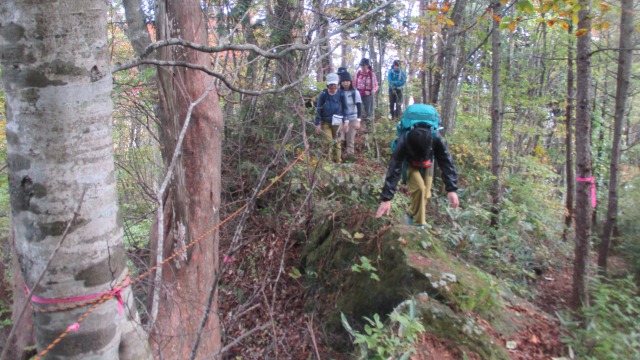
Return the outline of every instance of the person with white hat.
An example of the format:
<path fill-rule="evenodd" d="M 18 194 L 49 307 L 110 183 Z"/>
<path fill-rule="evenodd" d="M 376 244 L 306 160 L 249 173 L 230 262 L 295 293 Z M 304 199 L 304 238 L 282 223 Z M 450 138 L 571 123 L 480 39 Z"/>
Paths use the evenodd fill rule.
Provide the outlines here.
<path fill-rule="evenodd" d="M 346 133 L 349 128 L 347 101 L 344 92 L 338 91 L 339 77 L 336 73 L 331 73 L 326 76 L 327 89 L 323 90 L 319 95 L 317 104 L 315 121 L 316 129 L 316 133 L 322 132 L 333 144 L 329 154 L 329 159 L 337 163 L 341 163 L 341 144 L 339 138 L 339 131 L 342 125 Z"/>

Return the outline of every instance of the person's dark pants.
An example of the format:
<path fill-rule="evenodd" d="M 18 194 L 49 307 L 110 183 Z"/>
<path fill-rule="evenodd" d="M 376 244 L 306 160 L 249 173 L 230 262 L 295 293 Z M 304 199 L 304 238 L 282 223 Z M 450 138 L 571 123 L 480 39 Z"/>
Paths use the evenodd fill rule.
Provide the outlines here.
<path fill-rule="evenodd" d="M 402 90 L 400 89 L 396 89 L 394 90 L 390 89 L 389 92 L 389 99 L 390 113 L 392 117 L 392 118 L 396 119 L 400 117 L 402 110 L 401 112 L 402 100 Z"/>

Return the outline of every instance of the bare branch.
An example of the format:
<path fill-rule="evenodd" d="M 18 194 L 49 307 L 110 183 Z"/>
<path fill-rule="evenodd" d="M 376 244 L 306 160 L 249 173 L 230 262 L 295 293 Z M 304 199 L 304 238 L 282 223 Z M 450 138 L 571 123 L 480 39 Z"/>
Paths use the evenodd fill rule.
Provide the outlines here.
<path fill-rule="evenodd" d="M 248 200 L 236 229 L 235 233 L 225 257 L 226 258 L 231 256 L 234 251 L 242 245 L 235 247 L 236 243 L 239 241 L 247 215 L 253 210 L 253 206 L 260 193 L 260 189 L 266 180 L 269 168 L 276 163 L 280 156 L 291 133 L 292 125 L 290 124 L 284 137 L 281 145 L 276 155 L 273 159 L 271 163 L 266 166 L 259 181 L 254 190 L 252 197 Z M 226 264 L 224 260 L 217 272 L 208 295 L 206 306 L 201 323 L 192 348 L 190 359 L 195 359 L 201 336 L 207 322 L 214 296 L 216 292 L 218 284 L 220 278 L 220 274 L 224 273 Z"/>
<path fill-rule="evenodd" d="M 308 44 L 295 44 L 287 47 L 279 52 L 274 48 L 265 50 L 253 44 L 225 44 L 214 46 L 209 46 L 191 42 L 180 38 L 173 38 L 156 42 L 146 47 L 139 57 L 129 62 L 123 64 L 117 63 L 112 70 L 112 73 L 119 71 L 128 69 L 146 63 L 145 58 L 158 49 L 168 46 L 178 46 L 187 47 L 198 51 L 210 53 L 215 53 L 227 51 L 250 51 L 268 59 L 281 59 L 290 52 L 299 51 L 305 51 L 313 48 L 325 42 L 332 37 L 339 34 L 345 30 L 375 15 L 381 10 L 393 3 L 395 0 L 390 0 L 385 3 L 367 12 L 361 16 L 345 24 L 340 26 L 326 36 Z"/>

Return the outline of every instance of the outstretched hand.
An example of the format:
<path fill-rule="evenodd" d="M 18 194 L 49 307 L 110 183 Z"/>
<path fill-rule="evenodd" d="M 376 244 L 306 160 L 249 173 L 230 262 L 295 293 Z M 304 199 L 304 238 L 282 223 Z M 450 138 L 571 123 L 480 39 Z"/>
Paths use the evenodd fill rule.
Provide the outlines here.
<path fill-rule="evenodd" d="M 391 201 L 385 201 L 381 203 L 376 213 L 376 218 L 379 218 L 383 216 L 384 215 L 389 215 L 391 206 Z"/>
<path fill-rule="evenodd" d="M 455 209 L 458 208 L 459 204 L 459 199 L 457 194 L 454 190 L 453 192 L 450 192 L 447 194 L 449 203 L 451 207 Z"/>

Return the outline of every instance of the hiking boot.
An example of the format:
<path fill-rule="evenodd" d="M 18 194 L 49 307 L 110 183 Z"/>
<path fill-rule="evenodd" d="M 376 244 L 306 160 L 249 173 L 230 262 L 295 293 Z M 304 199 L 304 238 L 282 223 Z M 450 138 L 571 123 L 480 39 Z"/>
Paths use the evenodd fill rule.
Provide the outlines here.
<path fill-rule="evenodd" d="M 425 226 L 423 225 L 417 225 L 416 228 L 420 230 L 424 230 L 425 228 Z"/>
<path fill-rule="evenodd" d="M 402 222 L 407 225 L 413 225 L 413 217 L 406 213 L 404 213 L 402 217 Z"/>

